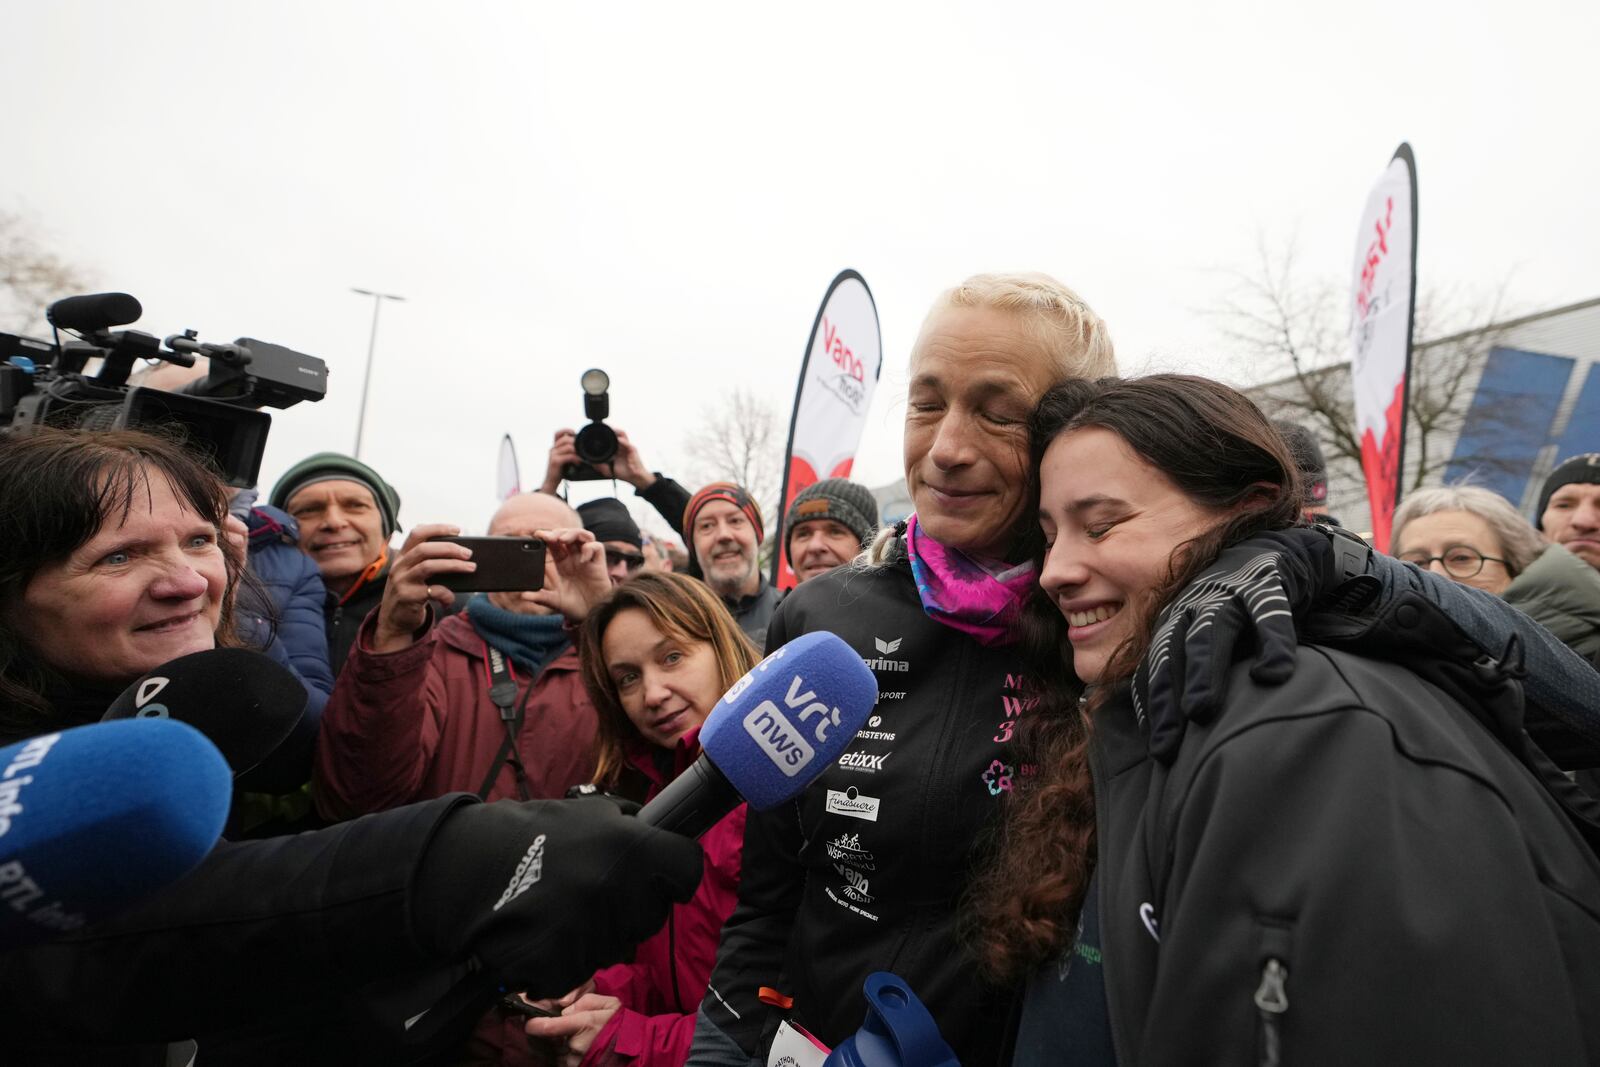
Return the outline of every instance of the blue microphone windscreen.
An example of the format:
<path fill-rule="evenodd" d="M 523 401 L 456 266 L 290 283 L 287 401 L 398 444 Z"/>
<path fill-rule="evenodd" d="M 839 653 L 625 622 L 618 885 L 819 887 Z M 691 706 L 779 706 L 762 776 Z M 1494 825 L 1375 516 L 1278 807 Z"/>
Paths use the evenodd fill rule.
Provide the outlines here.
<path fill-rule="evenodd" d="M 845 748 L 869 716 L 877 698 L 877 681 L 858 653 L 839 637 L 825 630 L 804 634 L 776 650 L 736 683 L 709 714 L 699 736 L 703 751 L 753 808 L 765 811 L 799 795 Z"/>
<path fill-rule="evenodd" d="M 14 948 L 78 929 L 124 908 L 181 877 L 204 859 L 221 834 L 231 803 L 232 775 L 216 746 L 190 726 L 166 719 L 138 719 L 77 727 L 0 748 L 0 950 Z"/>

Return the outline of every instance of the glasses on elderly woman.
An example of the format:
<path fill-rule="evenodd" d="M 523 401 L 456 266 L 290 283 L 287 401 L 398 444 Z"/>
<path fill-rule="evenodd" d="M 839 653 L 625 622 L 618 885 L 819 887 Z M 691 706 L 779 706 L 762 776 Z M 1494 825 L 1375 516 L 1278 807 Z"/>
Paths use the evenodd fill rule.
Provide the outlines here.
<path fill-rule="evenodd" d="M 1466 546 L 1454 546 L 1441 555 L 1431 556 L 1419 551 L 1401 554 L 1400 559 L 1426 569 L 1436 560 L 1442 563 L 1446 572 L 1455 579 L 1464 580 L 1475 577 L 1480 574 L 1486 562 L 1496 562 L 1506 566 L 1506 560 L 1496 557 L 1489 557 L 1474 549 Z"/>
<path fill-rule="evenodd" d="M 644 565 L 645 557 L 641 554 L 628 553 L 606 547 L 605 556 L 608 567 L 624 564 L 629 572 L 636 571 Z"/>

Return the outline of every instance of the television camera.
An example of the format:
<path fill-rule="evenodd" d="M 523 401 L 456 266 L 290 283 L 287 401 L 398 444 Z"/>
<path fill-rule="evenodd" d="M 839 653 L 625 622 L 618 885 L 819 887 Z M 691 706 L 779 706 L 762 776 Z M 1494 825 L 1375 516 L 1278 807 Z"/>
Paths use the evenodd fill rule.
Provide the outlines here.
<path fill-rule="evenodd" d="M 50 305 L 46 315 L 56 334 L 54 343 L 0 332 L 0 428 L 43 424 L 90 429 L 136 428 L 157 425 L 182 429 L 191 444 L 207 454 L 229 485 L 247 487 L 256 484 L 271 418 L 261 407 L 287 408 L 303 400 L 320 401 L 327 392 L 327 365 L 322 359 L 248 337 L 226 344 L 199 341 L 193 329 L 161 339 L 138 330 L 112 328 L 136 322 L 143 312 L 139 301 L 125 292 L 67 297 Z M 172 391 L 128 384 L 137 360 L 154 360 L 192 368 L 198 356 L 208 357 L 207 374 Z M 62 330 L 77 339 L 61 344 Z M 101 361 L 92 374 L 87 370 L 92 359 Z"/>

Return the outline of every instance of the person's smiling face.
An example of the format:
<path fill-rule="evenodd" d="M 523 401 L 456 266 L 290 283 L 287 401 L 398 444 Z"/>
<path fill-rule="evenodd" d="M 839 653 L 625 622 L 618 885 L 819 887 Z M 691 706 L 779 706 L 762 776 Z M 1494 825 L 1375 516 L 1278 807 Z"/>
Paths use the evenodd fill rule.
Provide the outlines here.
<path fill-rule="evenodd" d="M 386 544 L 383 529 L 383 516 L 371 489 L 360 481 L 335 479 L 314 483 L 299 490 L 287 501 L 285 509 L 299 524 L 301 549 L 313 559 L 330 588 L 345 589 L 382 554 Z"/>
<path fill-rule="evenodd" d="M 1034 407 L 1056 376 L 1055 363 L 1015 314 L 988 308 L 951 308 L 936 313 L 925 325 L 913 353 L 904 438 L 904 460 L 907 483 L 920 527 L 936 542 L 977 555 L 1003 556 L 1028 500 L 1028 420 Z"/>
<path fill-rule="evenodd" d="M 1041 462 L 1039 523 L 1048 546 L 1039 582 L 1067 621 L 1075 674 L 1087 684 L 1101 681 L 1114 654 L 1145 620 L 1149 599 L 1170 580 L 1173 555 L 1180 546 L 1221 522 L 1223 513 L 1193 501 L 1162 472 L 1138 456 L 1118 435 L 1098 427 L 1062 432 L 1048 447 Z"/>
<path fill-rule="evenodd" d="M 213 648 L 228 579 L 217 527 L 177 496 L 161 471 L 147 469 L 125 516 L 104 521 L 98 531 L 68 556 L 40 569 L 25 588 L 14 627 L 37 658 L 71 680 L 106 686 L 124 686 L 158 666 L 184 655 Z"/>

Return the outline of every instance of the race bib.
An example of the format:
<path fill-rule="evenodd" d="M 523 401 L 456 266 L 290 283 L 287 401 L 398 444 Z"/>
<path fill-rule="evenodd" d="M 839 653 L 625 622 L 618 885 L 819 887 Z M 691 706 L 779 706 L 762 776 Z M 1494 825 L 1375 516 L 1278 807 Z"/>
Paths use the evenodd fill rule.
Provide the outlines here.
<path fill-rule="evenodd" d="M 766 1067 L 822 1067 L 829 1054 L 830 1050 L 802 1028 L 785 1020 L 780 1024 L 771 1046 Z"/>

